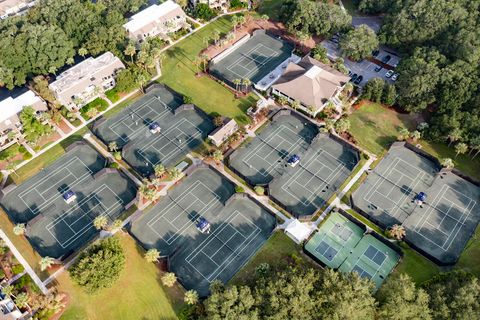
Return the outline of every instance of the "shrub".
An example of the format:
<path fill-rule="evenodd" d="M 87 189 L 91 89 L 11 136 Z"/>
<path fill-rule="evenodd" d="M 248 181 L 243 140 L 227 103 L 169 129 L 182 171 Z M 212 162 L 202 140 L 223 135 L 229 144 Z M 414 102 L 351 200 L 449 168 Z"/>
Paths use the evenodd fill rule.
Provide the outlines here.
<path fill-rule="evenodd" d="M 20 264 L 16 264 L 18 265 L 15 265 L 11 268 L 13 273 L 16 275 L 22 273 L 24 271 L 24 267 Z"/>
<path fill-rule="evenodd" d="M 4 269 L 0 269 L 0 279 L 4 279 L 5 278 L 5 274 L 3 270 Z"/>
<path fill-rule="evenodd" d="M 113 162 L 109 164 L 109 167 L 115 169 L 119 169 L 119 164 L 115 162 Z"/>
<path fill-rule="evenodd" d="M 88 120 L 93 117 L 99 112 L 105 111 L 108 107 L 108 102 L 103 99 L 99 98 L 96 98 L 96 99 L 87 104 L 80 109 L 81 116 Z"/>
<path fill-rule="evenodd" d="M 214 10 L 209 7 L 208 4 L 202 3 L 200 3 L 196 5 L 194 12 L 194 16 L 199 19 L 201 19 L 207 21 L 213 19 L 217 14 Z"/>
<path fill-rule="evenodd" d="M 255 185 L 254 190 L 258 195 L 264 195 L 265 191 L 265 189 L 261 186 L 256 186 Z"/>
<path fill-rule="evenodd" d="M 245 191 L 243 187 L 238 185 L 236 185 L 235 188 L 235 192 L 238 193 L 244 193 Z"/>
<path fill-rule="evenodd" d="M 248 5 L 246 1 L 244 2 L 240 0 L 231 0 L 230 3 L 230 8 L 235 9 L 246 8 Z"/>

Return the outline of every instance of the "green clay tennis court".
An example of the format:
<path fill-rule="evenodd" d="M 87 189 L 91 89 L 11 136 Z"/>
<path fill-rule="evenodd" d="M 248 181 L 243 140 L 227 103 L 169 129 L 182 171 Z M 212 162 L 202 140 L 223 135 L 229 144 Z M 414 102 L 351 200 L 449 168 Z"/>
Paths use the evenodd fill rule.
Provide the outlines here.
<path fill-rule="evenodd" d="M 197 290 L 201 296 L 208 295 L 209 285 L 212 281 L 218 279 L 225 283 L 241 268 L 269 237 L 275 226 L 275 218 L 268 212 L 244 194 L 235 194 L 233 185 L 227 180 L 210 168 L 198 168 L 173 189 L 154 206 L 133 222 L 130 227 L 130 233 L 146 248 L 157 248 L 163 256 L 168 256 L 171 271 L 175 273 L 185 288 Z M 201 233 L 196 227 L 196 222 L 200 218 L 206 218 L 212 227 L 209 234 Z"/>
<path fill-rule="evenodd" d="M 192 105 L 184 105 L 181 96 L 165 86 L 156 85 L 137 101 L 123 110 L 117 115 L 108 119 L 102 119 L 94 125 L 93 132 L 107 145 L 111 142 L 116 142 L 122 153 L 123 159 L 142 175 L 147 176 L 151 174 L 155 165 L 160 163 L 167 167 L 174 166 L 190 152 L 199 146 L 214 128 L 213 124 L 209 117 Z M 149 127 L 154 123 L 158 124 L 160 128 L 159 132 L 152 133 Z"/>
<path fill-rule="evenodd" d="M 93 226 L 93 221 L 97 216 L 105 215 L 110 223 L 121 216 L 127 205 L 135 199 L 136 188 L 132 181 L 116 170 L 110 169 L 105 169 L 106 160 L 102 157 L 91 147 L 83 143 L 75 146 L 53 164 L 19 186 L 11 190 L 3 190 L 4 195 L 1 200 L 1 204 L 13 222 L 26 224 L 26 234 L 33 247 L 43 256 L 49 256 L 55 258 L 62 258 L 67 256 L 82 247 L 99 232 Z M 68 191 L 73 191 L 76 197 L 71 203 L 67 203 L 62 196 Z"/>
<path fill-rule="evenodd" d="M 394 224 L 402 224 L 406 230 L 406 240 L 423 253 L 440 265 L 450 265 L 455 263 L 469 240 L 473 234 L 480 219 L 480 207 L 477 202 L 480 197 L 480 187 L 450 171 L 441 170 L 440 166 L 434 160 L 420 154 L 402 143 L 396 143 L 391 148 L 386 156 L 370 174 L 365 181 L 353 195 L 354 206 L 384 228 L 388 228 Z M 416 203 L 415 198 L 422 191 L 428 196 L 426 200 L 421 206 Z"/>
<path fill-rule="evenodd" d="M 319 133 L 316 126 L 288 110 L 282 110 L 273 117 L 271 122 L 249 143 L 244 147 L 236 150 L 229 158 L 230 167 L 252 185 L 268 185 L 270 196 L 279 204 L 295 216 L 302 216 L 311 215 L 323 205 L 349 176 L 359 161 L 359 156 L 358 152 L 346 144 L 339 141 L 326 134 Z M 287 162 L 294 154 L 301 159 L 295 167 L 291 167 Z"/>
<path fill-rule="evenodd" d="M 222 53 L 222 58 L 217 57 L 212 60 L 209 69 L 210 73 L 230 86 L 235 88 L 234 79 L 249 79 L 252 83 L 256 83 L 262 79 L 283 62 L 287 60 L 292 54 L 294 48 L 293 44 L 267 34 L 262 30 L 258 30 L 245 42 L 241 40 L 228 52 Z"/>
<path fill-rule="evenodd" d="M 333 212 L 319 228 L 319 231 L 306 243 L 305 248 L 308 254 L 312 256 L 328 267 L 345 272 L 357 272 L 361 277 L 365 277 L 372 280 L 378 289 L 399 261 L 400 257 L 397 252 L 377 239 L 372 235 L 364 233 L 366 229 L 348 219 L 348 218 L 337 212 Z"/>

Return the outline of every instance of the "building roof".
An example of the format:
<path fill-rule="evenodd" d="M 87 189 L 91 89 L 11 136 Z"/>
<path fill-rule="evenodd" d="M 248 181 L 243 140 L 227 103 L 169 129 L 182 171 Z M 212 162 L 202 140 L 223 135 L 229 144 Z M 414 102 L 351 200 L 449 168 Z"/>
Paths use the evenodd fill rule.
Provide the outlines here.
<path fill-rule="evenodd" d="M 17 12 L 31 5 L 30 2 L 34 2 L 31 0 L 0 0 L 0 15 L 9 14 Z"/>
<path fill-rule="evenodd" d="M 25 106 L 33 106 L 42 103 L 43 105 L 43 100 L 39 97 L 33 92 L 33 91 L 29 90 L 24 93 L 14 98 L 10 97 L 5 98 L 4 100 L 0 101 L 0 122 L 4 122 L 6 120 L 22 111 Z"/>
<path fill-rule="evenodd" d="M 220 145 L 224 140 L 224 138 L 229 136 L 232 132 L 232 131 L 236 129 L 237 125 L 236 121 L 233 119 L 231 119 L 228 121 L 223 125 L 212 132 L 209 136 L 210 139 L 213 140 L 216 145 Z"/>
<path fill-rule="evenodd" d="M 155 4 L 147 8 L 132 16 L 127 23 L 122 26 L 131 33 L 134 33 L 155 22 L 158 20 L 161 20 L 157 22 L 163 22 L 168 20 L 178 15 L 186 15 L 178 4 L 170 0 L 168 0 L 159 5 Z"/>
<path fill-rule="evenodd" d="M 294 99 L 298 100 L 307 106 L 314 106 L 318 108 L 322 106 L 326 102 L 334 95 L 338 87 L 342 87 L 349 81 L 349 77 L 331 67 L 316 60 L 306 55 L 298 64 L 290 62 L 288 65 L 285 72 L 272 87 Z"/>
<path fill-rule="evenodd" d="M 301 243 L 302 241 L 306 240 L 315 229 L 315 228 L 305 223 L 301 223 L 298 219 L 294 219 L 287 225 L 285 229 L 285 233 L 293 240 L 297 243 Z"/>

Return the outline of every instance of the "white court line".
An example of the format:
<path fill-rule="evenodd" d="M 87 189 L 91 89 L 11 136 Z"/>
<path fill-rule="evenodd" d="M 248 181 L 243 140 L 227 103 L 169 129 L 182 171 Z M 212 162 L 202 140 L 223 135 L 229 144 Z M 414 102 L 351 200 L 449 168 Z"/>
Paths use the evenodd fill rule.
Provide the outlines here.
<path fill-rule="evenodd" d="M 195 139 L 203 136 L 203 131 L 187 119 L 181 119 L 167 130 L 159 134 L 147 144 L 137 151 L 137 152 L 142 158 L 153 166 L 157 164 L 166 162 L 183 150 L 184 147 L 188 145 L 191 141 Z M 189 137 L 179 145 L 175 143 L 169 138 L 167 136 L 168 133 L 175 131 L 175 129 L 179 131 Z M 153 163 L 145 154 L 145 150 L 149 150 L 153 149 L 163 158 L 157 162 Z M 179 125 L 184 123 L 187 122 L 194 128 L 195 132 L 192 134 L 187 133 L 180 128 Z M 160 139 L 165 139 L 169 142 L 165 144 L 160 149 L 154 146 Z M 161 152 L 162 148 L 173 144 L 174 145 L 174 149 L 166 154 Z"/>
<path fill-rule="evenodd" d="M 363 253 L 364 254 L 360 255 L 352 269 L 356 266 L 357 266 L 363 270 L 365 271 L 358 263 L 360 260 L 362 256 L 364 256 L 371 261 L 377 265 L 378 267 L 377 269 L 373 268 L 375 271 L 371 278 L 372 279 L 377 275 L 384 264 L 387 260 L 388 259 L 388 255 L 386 255 L 386 257 L 380 266 L 367 256 L 365 254 L 368 248 L 368 246 Z M 378 252 L 382 252 L 375 246 L 370 244 L 368 245 L 371 246 L 375 248 Z"/>
<path fill-rule="evenodd" d="M 236 75 L 241 79 L 246 78 L 250 78 L 251 75 L 260 69 L 254 63 L 260 63 L 264 65 L 269 61 L 275 56 L 276 56 L 277 52 L 267 47 L 261 43 L 259 43 L 249 51 L 245 53 L 240 53 L 241 56 L 234 62 L 229 65 L 226 69 L 227 70 Z M 258 48 L 264 48 L 270 51 L 270 56 L 263 61 L 256 61 L 255 59 L 246 57 L 243 55 L 247 56 L 252 53 L 257 53 Z M 239 66 L 243 69 L 247 70 L 246 74 L 241 75 L 231 69 Z M 268 54 L 258 50 L 258 54 Z M 252 68 L 246 68 L 251 64 L 255 66 Z M 248 61 L 246 63 L 242 62 L 246 60 Z"/>
<path fill-rule="evenodd" d="M 271 133 L 266 137 L 262 139 L 259 137 L 257 137 L 260 142 L 256 147 L 251 149 L 246 155 L 243 159 L 243 162 L 247 164 L 248 167 L 255 170 L 256 172 L 264 177 L 267 177 L 272 168 L 278 165 L 277 161 L 273 162 L 269 162 L 266 158 L 270 156 L 273 152 L 273 155 L 279 151 L 270 146 L 271 142 L 274 138 L 278 139 L 281 138 L 279 145 L 283 146 L 283 143 L 288 144 L 288 148 L 293 150 L 296 146 L 300 146 L 303 139 L 305 138 L 298 137 L 296 141 L 291 142 L 289 139 L 284 137 L 280 135 L 281 132 L 290 131 L 292 136 L 298 136 L 299 134 L 294 131 L 283 124 L 281 124 Z M 262 162 L 266 162 L 268 166 L 265 170 L 266 173 L 261 172 L 250 163 L 250 160 L 254 157 Z M 258 151 L 265 146 L 263 145 L 267 145 L 272 150 L 267 154 L 260 156 Z M 276 156 L 274 158 L 278 159 L 282 157 Z"/>
<path fill-rule="evenodd" d="M 76 178 L 73 183 L 67 186 L 71 189 L 78 185 L 88 177 L 92 175 L 92 171 L 90 169 L 81 159 L 75 156 L 60 167 L 56 169 L 47 175 L 43 178 L 35 182 L 32 187 L 19 193 L 18 197 L 30 211 L 34 215 L 50 205 L 60 197 L 63 195 L 59 192 L 54 193 L 47 199 L 42 195 L 52 188 L 58 187 L 60 183 L 63 183 L 62 179 L 55 184 L 49 183 L 50 187 L 43 192 L 39 192 L 37 188 L 40 185 L 51 180 L 51 177 L 57 175 L 57 173 L 61 173 L 62 170 L 67 170 L 69 173 L 68 177 L 72 176 Z M 42 199 L 43 197 L 44 202 L 40 204 L 36 204 L 33 210 L 25 199 L 28 199 L 31 192 L 36 192 Z M 87 172 L 82 175 L 78 177 L 73 174 L 70 170 L 69 166 L 74 163 L 77 165 L 77 163 L 81 163 L 87 171 Z"/>
<path fill-rule="evenodd" d="M 121 199 L 116 192 L 115 192 L 107 185 L 103 184 L 93 191 L 91 196 L 87 197 L 81 201 L 75 204 L 75 206 L 71 208 L 48 224 L 46 227 L 47 230 L 63 249 L 67 247 L 78 239 L 92 227 L 93 227 L 93 220 L 89 223 L 83 226 L 80 230 L 76 231 L 71 228 L 71 226 L 86 216 L 89 217 L 89 213 L 99 207 L 104 211 L 99 213 L 98 216 L 107 215 L 110 217 L 110 212 L 117 208 L 123 206 L 123 200 L 118 200 L 111 206 L 107 208 L 103 205 L 102 201 L 98 198 L 97 194 L 104 190 L 108 190 L 115 195 L 117 199 Z M 55 226 L 62 222 L 68 226 L 70 230 L 74 233 L 71 237 L 64 241 L 59 241 L 52 230 L 54 230 Z M 75 213 L 77 209 L 83 210 L 83 215 L 79 216 L 72 224 L 67 224 L 64 218 L 73 213 Z M 81 205 L 93 199 L 96 199 L 98 202 L 86 212 L 82 209 Z"/>
<path fill-rule="evenodd" d="M 193 194 L 195 198 L 199 199 L 193 191 L 197 189 L 197 187 L 202 187 L 206 189 L 210 192 L 213 197 L 196 215 L 200 216 L 214 206 L 216 201 L 219 202 L 221 197 L 214 191 L 209 187 L 202 182 L 197 180 L 191 187 L 180 194 L 176 199 L 172 200 L 171 204 L 164 209 L 166 210 L 162 210 L 162 214 L 155 216 L 151 220 L 147 222 L 147 226 L 156 234 L 161 238 L 164 236 L 155 230 L 155 224 L 161 219 L 165 220 L 170 224 L 174 226 L 178 230 L 169 238 L 163 240 L 169 245 L 175 241 L 179 237 L 184 234 L 185 230 L 187 230 L 189 226 L 195 224 L 189 221 L 179 227 L 171 223 L 167 215 L 172 209 L 177 207 L 177 204 L 186 198 L 190 199 L 189 197 Z"/>
<path fill-rule="evenodd" d="M 261 233 L 261 229 L 250 219 L 237 210 L 235 210 L 222 224 L 219 229 L 215 230 L 215 232 L 210 235 L 194 250 L 185 258 L 185 261 L 206 280 L 210 282 L 216 279 L 233 261 L 233 260 L 249 247 L 250 243 Z M 226 247 L 228 248 L 224 242 L 215 236 L 229 226 L 232 228 L 237 229 L 228 224 L 239 216 L 240 216 L 247 221 L 248 224 L 255 228 L 247 236 L 235 230 L 235 234 L 240 234 L 244 239 L 237 248 L 233 251 L 223 260 L 220 266 L 211 259 L 215 255 L 208 256 L 202 251 L 215 239 L 222 242 L 222 247 L 220 248 Z M 205 275 L 190 262 L 200 254 L 201 253 L 217 266 L 209 275 Z"/>
<path fill-rule="evenodd" d="M 414 227 L 414 231 L 425 239 L 444 251 L 448 251 L 453 242 L 457 237 L 465 222 L 467 220 L 476 204 L 475 200 L 456 190 L 451 188 L 447 185 L 443 185 L 439 193 L 437 194 L 422 218 L 418 220 Z M 460 220 L 457 219 L 449 215 L 448 213 L 453 206 L 461 208 L 460 206 L 454 203 L 445 197 L 445 194 L 450 190 L 459 194 L 469 200 L 468 205 L 463 208 Z M 442 223 L 446 216 L 457 222 L 449 234 L 446 233 L 439 229 L 440 223 L 436 226 L 433 226 L 429 221 L 429 220 L 433 212 L 437 212 L 443 215 Z M 420 232 L 421 229 L 427 224 L 435 228 L 435 230 L 444 233 L 447 237 L 441 246 Z M 446 213 L 437 207 L 441 200 L 446 200 L 450 202 L 450 206 Z M 474 203 L 470 210 L 469 208 L 472 203 Z"/>
<path fill-rule="evenodd" d="M 138 110 L 132 110 L 126 114 L 114 124 L 110 126 L 110 130 L 119 138 L 124 142 L 134 139 L 145 127 L 144 125 L 139 125 L 133 128 L 132 130 L 131 126 L 126 123 L 127 119 L 131 118 L 131 114 L 134 113 L 136 117 L 140 116 Z M 159 97 L 153 96 L 153 97 L 140 106 L 136 107 L 136 109 L 144 108 L 146 105 L 149 109 L 147 113 L 143 112 L 142 118 L 151 111 L 156 115 L 150 120 L 155 121 L 164 118 L 167 114 L 171 112 L 170 107 L 163 102 Z M 119 134 L 116 129 L 118 126 L 127 128 L 133 133 L 124 138 L 123 134 Z M 149 104 L 156 99 L 155 103 L 156 102 L 160 102 L 164 106 L 164 110 L 159 112 Z"/>

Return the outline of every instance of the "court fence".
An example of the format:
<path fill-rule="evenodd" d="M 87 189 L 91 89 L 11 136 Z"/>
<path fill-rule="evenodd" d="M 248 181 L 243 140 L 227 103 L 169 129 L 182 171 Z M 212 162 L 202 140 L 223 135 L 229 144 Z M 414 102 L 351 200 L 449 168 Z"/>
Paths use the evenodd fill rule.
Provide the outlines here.
<path fill-rule="evenodd" d="M 238 48 L 249 40 L 251 36 L 250 34 L 247 34 L 241 38 L 227 49 L 221 52 L 211 59 L 210 62 L 211 65 L 217 63 L 230 54 Z"/>

